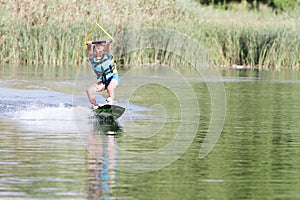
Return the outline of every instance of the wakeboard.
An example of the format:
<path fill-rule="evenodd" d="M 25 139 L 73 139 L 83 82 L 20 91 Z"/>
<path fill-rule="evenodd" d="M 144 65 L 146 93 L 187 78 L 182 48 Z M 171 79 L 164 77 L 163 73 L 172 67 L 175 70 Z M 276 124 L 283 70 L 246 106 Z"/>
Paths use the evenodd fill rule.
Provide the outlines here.
<path fill-rule="evenodd" d="M 124 114 L 125 110 L 126 109 L 122 107 L 117 105 L 113 105 L 105 104 L 106 105 L 100 106 L 94 110 L 93 110 L 96 116 L 96 117 L 103 118 L 111 118 L 115 120 L 122 116 Z"/>

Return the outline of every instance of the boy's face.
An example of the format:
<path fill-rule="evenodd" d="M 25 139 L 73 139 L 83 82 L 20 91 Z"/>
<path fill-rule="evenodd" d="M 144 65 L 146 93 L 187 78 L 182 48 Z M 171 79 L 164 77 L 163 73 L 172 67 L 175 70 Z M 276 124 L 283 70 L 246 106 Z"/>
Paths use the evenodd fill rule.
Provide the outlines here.
<path fill-rule="evenodd" d="M 97 58 L 101 58 L 103 56 L 104 50 L 104 46 L 102 45 L 95 45 L 94 49 L 94 53 L 96 57 Z"/>

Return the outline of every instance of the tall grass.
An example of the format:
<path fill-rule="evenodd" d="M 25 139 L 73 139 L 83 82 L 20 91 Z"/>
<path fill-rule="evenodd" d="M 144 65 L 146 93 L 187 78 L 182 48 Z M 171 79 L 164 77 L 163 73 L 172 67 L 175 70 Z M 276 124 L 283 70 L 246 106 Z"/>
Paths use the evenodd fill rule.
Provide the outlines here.
<path fill-rule="evenodd" d="M 299 52 L 299 44 L 300 34 L 295 30 L 282 27 L 273 27 L 269 26 L 259 27 L 252 27 L 248 26 L 240 27 L 229 26 L 227 27 L 221 27 L 215 28 L 214 36 L 211 41 L 207 43 L 212 45 L 214 49 L 211 53 L 216 61 L 222 65 L 226 66 L 239 65 L 243 65 L 248 67 L 263 68 L 274 68 L 278 69 L 283 68 L 298 68 L 300 59 Z M 211 30 L 210 25 L 207 31 Z"/>
<path fill-rule="evenodd" d="M 0 63 L 6 63 L 48 65 L 52 66 L 73 64 L 77 65 L 86 60 L 86 50 L 83 41 L 86 35 L 95 22 L 99 23 L 113 35 L 121 35 L 125 31 L 132 28 L 153 27 L 169 28 L 190 36 L 206 50 L 211 60 L 215 65 L 229 67 L 236 65 L 243 65 L 250 68 L 269 69 L 299 68 L 300 58 L 300 23 L 298 11 L 276 15 L 266 8 L 262 7 L 260 12 L 249 11 L 240 6 L 233 7 L 231 11 L 216 10 L 210 7 L 202 7 L 192 0 L 142 0 L 117 0 L 113 1 L 105 0 L 80 1 L 76 0 L 67 1 L 57 0 L 48 1 L 44 0 L 37 1 L 29 0 L 12 0 L 6 1 L 0 0 Z M 187 65 L 186 61 L 170 52 L 164 52 L 160 49 L 150 49 L 144 50 L 141 45 L 141 50 L 134 52 L 129 52 L 125 55 L 116 52 L 120 63 L 126 65 L 152 63 Z M 95 14 L 99 14 L 99 20 L 95 19 Z"/>

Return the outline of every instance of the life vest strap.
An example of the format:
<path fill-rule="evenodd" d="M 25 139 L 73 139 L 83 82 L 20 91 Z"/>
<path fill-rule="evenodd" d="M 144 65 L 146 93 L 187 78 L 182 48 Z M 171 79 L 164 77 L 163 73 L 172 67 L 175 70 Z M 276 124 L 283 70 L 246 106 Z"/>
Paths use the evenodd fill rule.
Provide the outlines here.
<path fill-rule="evenodd" d="M 102 71 L 99 77 L 97 78 L 102 77 L 102 81 L 105 82 L 107 81 L 107 75 L 112 74 L 114 69 L 115 69 L 115 65 L 109 65 L 109 68 L 105 69 L 104 69 L 102 65 L 101 68 Z"/>

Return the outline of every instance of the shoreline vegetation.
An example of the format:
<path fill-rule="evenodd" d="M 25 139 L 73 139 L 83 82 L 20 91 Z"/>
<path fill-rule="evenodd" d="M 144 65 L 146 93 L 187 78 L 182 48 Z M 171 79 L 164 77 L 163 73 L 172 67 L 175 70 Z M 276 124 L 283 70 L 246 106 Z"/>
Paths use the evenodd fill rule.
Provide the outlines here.
<path fill-rule="evenodd" d="M 273 69 L 277 70 L 288 69 L 300 69 L 300 13 L 298 7 L 293 10 L 277 14 L 266 6 L 260 6 L 260 10 L 249 10 L 244 4 L 232 4 L 230 10 L 218 9 L 211 6 L 204 6 L 193 0 L 134 0 L 130 1 L 118 0 L 113 1 L 105 0 L 99 1 L 95 0 L 87 1 L 72 0 L 68 1 L 58 0 L 7 0 L 0 0 L 0 64 L 4 63 L 24 65 L 45 65 L 49 66 L 74 65 L 80 65 L 87 59 L 86 48 L 83 42 L 87 34 L 96 22 L 100 24 L 112 35 L 121 35 L 125 30 L 152 27 L 164 28 L 176 31 L 188 36 L 199 44 L 206 52 L 211 62 L 218 67 L 223 67 L 227 68 L 236 67 L 256 69 Z M 183 65 L 188 65 L 184 59 L 174 55 L 170 52 L 163 52 L 158 49 L 150 49 L 142 51 L 128 53 L 115 59 L 125 66 L 157 62 L 168 64 L 174 62 Z M 97 21 L 95 15 L 100 14 Z"/>

